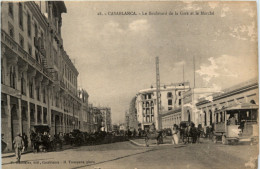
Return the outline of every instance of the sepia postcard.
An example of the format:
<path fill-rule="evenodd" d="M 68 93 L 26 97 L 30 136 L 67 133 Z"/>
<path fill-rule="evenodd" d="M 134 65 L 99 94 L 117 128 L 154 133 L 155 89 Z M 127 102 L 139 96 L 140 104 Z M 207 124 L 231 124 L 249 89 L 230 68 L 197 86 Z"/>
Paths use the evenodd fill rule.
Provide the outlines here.
<path fill-rule="evenodd" d="M 1 1 L 1 150 L 2 154 L 1 165 L 3 169 L 58 168 L 79 169 L 83 168 L 100 169 L 258 169 L 259 135 L 259 104 L 257 6 L 255 1 L 104 1 Z"/>

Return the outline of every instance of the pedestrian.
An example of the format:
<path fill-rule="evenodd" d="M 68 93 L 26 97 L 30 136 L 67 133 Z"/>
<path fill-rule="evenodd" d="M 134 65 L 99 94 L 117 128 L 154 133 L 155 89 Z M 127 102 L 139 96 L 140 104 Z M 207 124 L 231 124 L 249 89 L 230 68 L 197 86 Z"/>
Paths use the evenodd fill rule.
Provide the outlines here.
<path fill-rule="evenodd" d="M 192 139 L 192 143 L 196 143 L 197 139 L 197 128 L 196 128 L 194 123 L 191 123 L 191 127 L 190 131 Z"/>
<path fill-rule="evenodd" d="M 35 145 L 35 143 L 36 139 L 35 141 L 36 137 L 36 133 L 32 130 L 31 129 L 30 135 L 31 145 L 34 152 L 36 148 Z"/>
<path fill-rule="evenodd" d="M 60 131 L 59 135 L 60 149 L 62 149 L 64 138 L 63 137 L 63 133 L 61 132 Z"/>
<path fill-rule="evenodd" d="M 133 134 L 134 139 L 136 136 L 136 129 L 134 129 Z"/>
<path fill-rule="evenodd" d="M 178 132 L 177 126 L 175 123 L 172 130 L 172 144 L 178 144 L 179 143 L 178 134 L 177 136 Z"/>
<path fill-rule="evenodd" d="M 24 143 L 25 151 L 27 151 L 28 145 L 28 138 L 26 134 L 24 132 L 22 136 Z"/>
<path fill-rule="evenodd" d="M 200 139 L 201 135 L 201 134 L 203 131 L 202 125 L 200 124 L 198 125 L 197 134 L 197 143 L 201 143 Z"/>
<path fill-rule="evenodd" d="M 179 144 L 180 136 L 180 129 L 178 125 L 176 125 L 177 134 L 178 142 Z"/>
<path fill-rule="evenodd" d="M 15 151 L 15 155 L 17 159 L 17 162 L 20 163 L 21 155 L 22 152 L 24 148 L 24 143 L 22 137 L 21 138 L 20 133 L 17 133 L 17 135 L 14 139 L 13 142 Z"/>
<path fill-rule="evenodd" d="M 4 134 L 1 134 L 1 142 L 2 154 L 7 146 L 7 143 L 3 141 L 4 139 Z"/>

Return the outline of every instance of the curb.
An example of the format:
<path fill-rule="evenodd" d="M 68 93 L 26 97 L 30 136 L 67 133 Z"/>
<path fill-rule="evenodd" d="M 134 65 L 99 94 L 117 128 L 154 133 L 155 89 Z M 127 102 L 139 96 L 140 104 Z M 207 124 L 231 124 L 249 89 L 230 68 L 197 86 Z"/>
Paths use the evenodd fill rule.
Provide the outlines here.
<path fill-rule="evenodd" d="M 137 146 L 147 147 L 146 144 L 141 144 L 136 142 L 132 140 L 129 140 L 131 143 Z M 172 145 L 174 144 L 161 144 L 157 145 L 158 144 L 154 145 L 149 145 L 149 147 L 153 147 L 162 146 L 167 146 Z"/>

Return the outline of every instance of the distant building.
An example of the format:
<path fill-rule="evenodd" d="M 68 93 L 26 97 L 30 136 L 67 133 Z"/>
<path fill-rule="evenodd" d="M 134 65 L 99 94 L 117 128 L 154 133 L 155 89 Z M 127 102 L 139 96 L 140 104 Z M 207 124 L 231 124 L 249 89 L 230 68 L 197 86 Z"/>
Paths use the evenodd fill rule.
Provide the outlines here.
<path fill-rule="evenodd" d="M 102 127 L 105 129 L 103 130 L 107 132 L 112 130 L 111 117 L 111 108 L 109 107 L 97 107 L 100 109 L 102 117 Z"/>
<path fill-rule="evenodd" d="M 187 90 L 182 93 L 181 102 L 181 106 L 177 107 L 172 110 L 168 111 L 161 115 L 162 127 L 163 128 L 173 128 L 174 123 L 175 124 L 179 125 L 181 121 L 187 121 L 195 123 L 196 127 L 198 124 L 197 118 L 198 119 L 197 115 L 196 102 L 197 104 L 199 98 L 210 95 L 210 94 L 214 93 L 214 89 L 210 88 L 199 88 L 191 89 L 193 88 L 188 88 Z"/>
<path fill-rule="evenodd" d="M 139 124 L 140 122 L 142 129 L 148 128 L 153 122 L 155 125 L 156 129 L 161 129 L 162 127 L 160 116 L 169 111 L 175 109 L 180 108 L 182 104 L 182 93 L 185 91 L 189 89 L 189 84 L 190 83 L 186 82 L 184 83 L 178 83 L 169 85 L 165 85 L 160 88 L 160 99 L 161 101 L 160 106 L 161 110 L 160 111 L 160 115 L 158 114 L 157 105 L 156 107 L 157 102 L 156 97 L 156 88 L 152 87 L 148 89 L 140 90 L 138 94 L 137 95 L 136 101 L 137 119 Z"/>
<path fill-rule="evenodd" d="M 92 119 L 89 106 L 90 106 L 89 102 L 88 101 L 89 96 L 86 90 L 82 89 L 81 89 L 77 92 L 79 92 L 79 98 L 80 98 L 82 102 L 81 111 L 82 113 L 80 115 L 80 124 L 79 129 L 82 131 L 87 132 L 91 132 L 91 126 L 92 122 L 91 119 Z"/>
<path fill-rule="evenodd" d="M 129 111 L 128 115 L 129 121 L 129 129 L 132 130 L 136 129 L 136 130 L 138 129 L 138 125 L 139 123 L 137 119 L 137 115 L 136 102 L 136 95 L 131 101 L 129 107 Z"/>
<path fill-rule="evenodd" d="M 113 124 L 112 127 L 112 131 L 119 131 L 119 125 L 115 124 Z"/>
<path fill-rule="evenodd" d="M 125 120 L 124 127 L 127 131 L 129 128 L 129 114 L 127 110 L 125 113 Z"/>
<path fill-rule="evenodd" d="M 217 92 L 216 89 L 212 88 L 193 88 L 185 92 L 184 93 L 182 99 L 183 104 L 181 114 L 181 121 L 187 121 L 192 122 L 196 125 L 194 126 L 198 126 L 199 122 L 198 120 L 199 116 L 198 110 L 196 106 L 196 103 L 197 105 L 199 99 L 203 97 L 210 99 L 212 94 Z"/>

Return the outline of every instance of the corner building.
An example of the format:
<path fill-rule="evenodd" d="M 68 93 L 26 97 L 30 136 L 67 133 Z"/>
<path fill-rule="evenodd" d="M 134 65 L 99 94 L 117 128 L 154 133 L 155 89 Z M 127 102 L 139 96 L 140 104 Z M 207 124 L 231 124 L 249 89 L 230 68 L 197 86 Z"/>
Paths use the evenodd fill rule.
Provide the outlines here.
<path fill-rule="evenodd" d="M 147 129 L 148 128 L 154 123 L 156 129 L 162 129 L 162 120 L 163 114 L 167 113 L 168 111 L 173 110 L 179 108 L 181 108 L 182 102 L 182 95 L 184 91 L 185 91 L 189 88 L 189 84 L 190 83 L 187 82 L 183 83 L 178 83 L 169 85 L 165 85 L 162 87 L 160 87 L 160 94 L 159 109 L 161 110 L 157 110 L 157 105 L 156 107 L 157 102 L 156 93 L 156 88 L 152 88 L 140 90 L 136 97 L 136 99 L 135 106 L 136 106 L 138 126 L 139 126 L 143 129 Z"/>
<path fill-rule="evenodd" d="M 78 72 L 63 47 L 63 42 L 61 34 L 62 18 L 62 13 L 68 12 L 63 1 L 48 1 L 44 2 L 40 1 L 35 2 L 31 1 L 29 2 L 1 2 L 1 88 L 1 114 L 3 141 L 7 143 L 7 147 L 4 151 L 9 151 L 13 149 L 12 142 L 17 132 L 25 133 L 29 136 L 35 125 L 48 125 L 51 129 L 51 134 L 57 134 L 60 132 L 68 132 L 76 128 L 80 129 L 83 124 L 81 119 L 82 105 L 82 100 L 78 95 L 77 82 Z"/>

